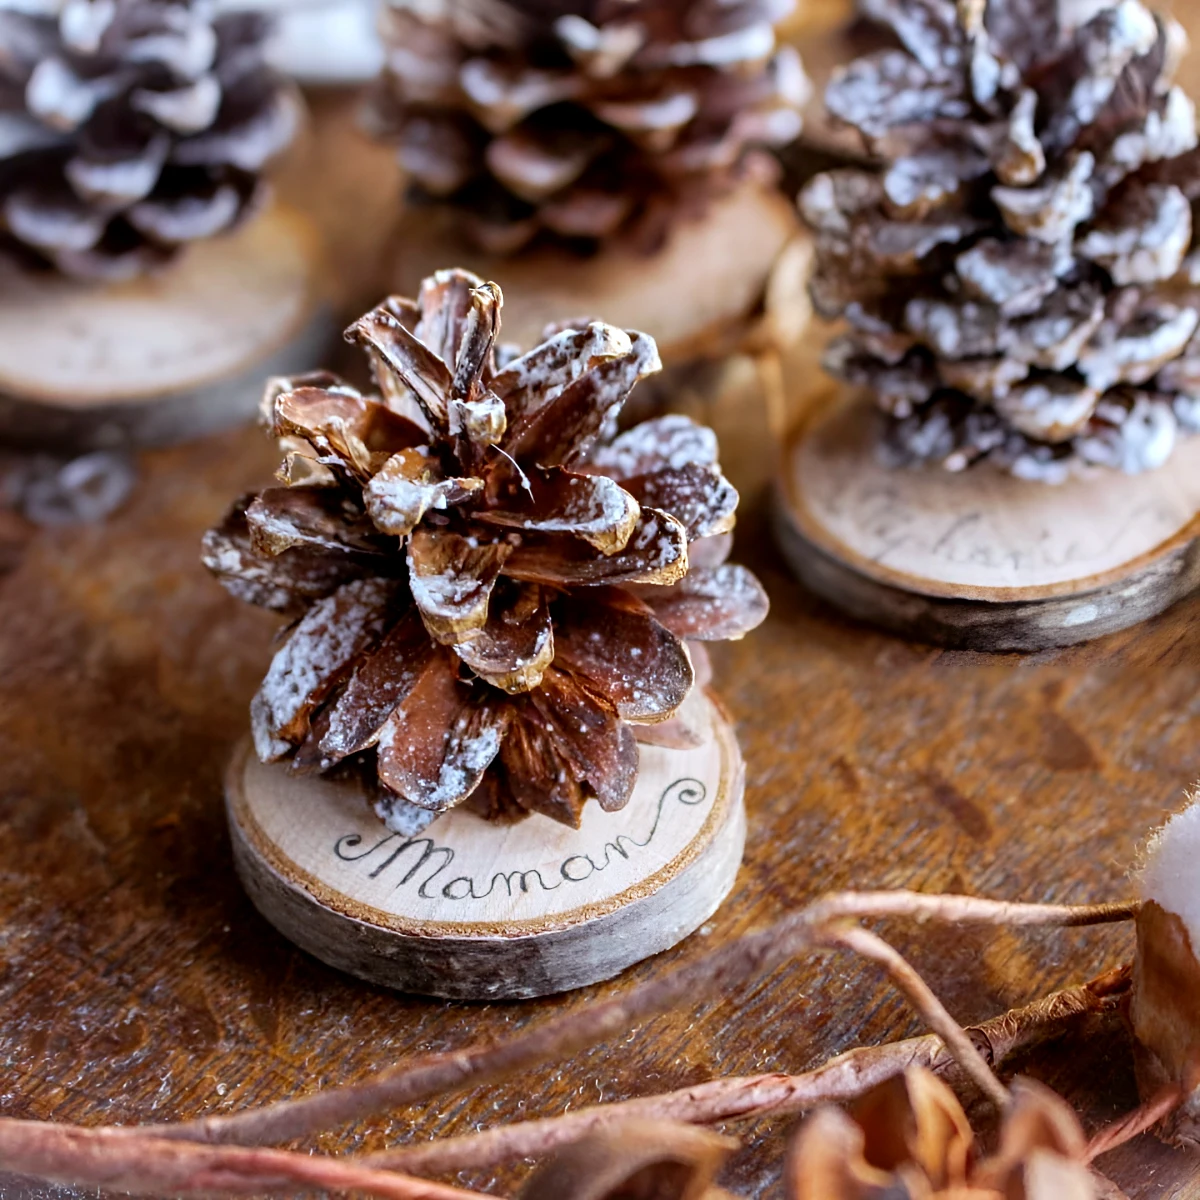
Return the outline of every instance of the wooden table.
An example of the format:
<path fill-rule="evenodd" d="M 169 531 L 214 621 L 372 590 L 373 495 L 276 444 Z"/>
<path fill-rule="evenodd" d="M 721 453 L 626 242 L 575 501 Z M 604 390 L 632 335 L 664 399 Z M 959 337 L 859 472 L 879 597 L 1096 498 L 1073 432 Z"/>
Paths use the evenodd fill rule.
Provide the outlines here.
<path fill-rule="evenodd" d="M 0 707 L 0 1063 L 0 1115 L 92 1123 L 161 1120 L 224 1112 L 354 1079 L 416 1053 L 501 1035 L 616 992 L 768 922 L 827 888 L 906 887 L 1031 900 L 1086 902 L 1124 897 L 1139 842 L 1200 776 L 1200 598 L 1138 629 L 1083 648 L 1022 658 L 938 652 L 852 624 L 811 599 L 785 573 L 766 529 L 766 453 L 733 448 L 745 502 L 737 556 L 760 572 L 774 603 L 767 625 L 741 643 L 717 648 L 718 686 L 735 717 L 748 766 L 749 837 L 744 867 L 729 901 L 704 933 L 609 984 L 544 1002 L 471 1006 L 403 997 L 341 977 L 290 946 L 256 915 L 233 876 L 221 802 L 221 773 L 269 656 L 274 619 L 230 600 L 198 564 L 198 537 L 236 492 L 262 483 L 276 463 L 264 437 L 239 432 L 141 457 L 141 484 L 129 505 L 103 526 L 31 533 L 10 522 L 0 532 Z M 801 960 L 736 994 L 655 1020 L 562 1066 L 313 1140 L 321 1151 L 359 1150 L 696 1082 L 718 1074 L 802 1069 L 848 1047 L 913 1034 L 919 1026 L 876 969 L 842 956 Z M 893 925 L 890 932 L 963 1022 L 978 1021 L 1129 957 L 1129 927 L 1075 931 L 916 930 Z M 1127 1041 L 1120 1032 L 1047 1050 L 1025 1066 L 1071 1096 L 1092 1128 L 1136 1103 Z M 1144 1137 L 1101 1163 L 1132 1198 L 1200 1196 L 1200 1160 Z M 730 1127 L 745 1140 L 724 1182 L 745 1196 L 774 1195 L 791 1120 Z M 521 1170 L 463 1177 L 482 1189 L 510 1192 Z M 0 1179 L 4 1197 L 66 1194 Z"/>

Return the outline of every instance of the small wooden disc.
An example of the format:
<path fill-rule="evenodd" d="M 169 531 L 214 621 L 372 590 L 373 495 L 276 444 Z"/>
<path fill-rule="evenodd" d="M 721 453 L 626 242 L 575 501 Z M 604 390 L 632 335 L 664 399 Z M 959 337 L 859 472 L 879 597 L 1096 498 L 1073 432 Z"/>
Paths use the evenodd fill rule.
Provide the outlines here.
<path fill-rule="evenodd" d="M 814 591 L 856 616 L 941 644 L 991 650 L 1033 650 L 1083 641 L 1129 626 L 1162 611 L 1200 585 L 1200 437 L 1183 438 L 1164 467 L 1136 476 L 1103 469 L 1057 486 L 1020 480 L 984 464 L 956 474 L 940 468 L 897 470 L 880 463 L 878 449 L 883 419 L 868 399 L 833 390 L 811 407 L 786 450 L 778 491 L 777 526 L 783 548 L 801 579 Z"/>
<path fill-rule="evenodd" d="M 667 366 L 695 358 L 720 356 L 739 348 L 767 303 L 767 319 L 778 324 L 777 337 L 786 342 L 801 333 L 810 312 L 806 294 L 809 239 L 799 228 L 795 206 L 776 189 L 750 181 L 712 204 L 703 218 L 679 222 L 665 246 L 652 256 L 619 246 L 585 259 L 550 247 L 507 258 L 481 254 L 454 229 L 454 215 L 436 207 L 406 209 L 401 218 L 391 278 L 393 291 L 413 296 L 422 279 L 439 269 L 458 265 L 501 285 L 505 298 L 502 339 L 527 347 L 535 345 L 547 324 L 584 316 L 653 335 Z"/>
<path fill-rule="evenodd" d="M 232 234 L 197 243 L 157 275 L 114 284 L 84 284 L 54 275 L 24 273 L 11 266 L 0 268 L 0 436 L 23 442 L 102 446 L 122 443 L 157 444 L 208 432 L 254 414 L 266 375 L 314 366 L 330 333 L 330 314 L 322 309 L 320 241 L 305 217 L 276 205 Z"/>
<path fill-rule="evenodd" d="M 462 810 L 451 811 L 414 838 L 392 833 L 376 817 L 358 786 L 293 774 L 286 765 L 261 765 L 246 743 L 236 753 L 227 777 L 227 806 L 238 873 L 255 905 L 287 938 L 334 967 L 399 990 L 458 999 L 523 998 L 559 992 L 605 979 L 679 942 L 711 916 L 734 884 L 744 845 L 743 771 L 734 733 L 711 699 L 701 697 L 712 731 L 700 748 L 686 751 L 643 745 L 639 778 L 628 806 L 616 814 L 588 804 L 578 831 L 536 814 L 514 825 L 493 824 Z"/>

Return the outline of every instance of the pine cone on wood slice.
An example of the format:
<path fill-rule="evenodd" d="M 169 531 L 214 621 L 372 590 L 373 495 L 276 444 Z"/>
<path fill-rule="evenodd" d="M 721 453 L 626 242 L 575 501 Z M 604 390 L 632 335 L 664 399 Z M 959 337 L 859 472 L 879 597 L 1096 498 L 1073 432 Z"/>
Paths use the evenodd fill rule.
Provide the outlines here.
<path fill-rule="evenodd" d="M 1179 429 L 1195 430 L 1200 403 L 1200 256 L 1194 247 L 1194 204 L 1200 196 L 1195 106 L 1171 81 L 1185 43 L 1178 25 L 1131 0 L 1070 6 L 1009 0 L 956 5 L 949 0 L 872 0 L 872 13 L 889 24 L 901 45 L 861 58 L 837 74 L 825 97 L 831 113 L 861 132 L 867 146 L 886 161 L 881 174 L 847 168 L 817 176 L 801 195 L 801 212 L 817 232 L 817 264 L 810 290 L 819 313 L 846 319 L 850 331 L 831 345 L 826 366 L 841 379 L 870 389 L 893 419 L 889 451 L 899 463 L 934 461 L 956 471 L 986 458 L 1024 478 L 1058 481 L 1089 464 L 1138 471 L 1158 466 L 1170 455 Z"/>
<path fill-rule="evenodd" d="M 377 133 L 394 139 L 416 195 L 451 205 L 480 249 L 509 255 L 539 237 L 590 250 L 611 239 L 652 251 L 662 244 L 674 219 L 702 213 L 712 197 L 732 188 L 750 148 L 785 144 L 797 136 L 808 84 L 795 50 L 777 46 L 773 23 L 791 9 L 794 0 L 559 0 L 517 4 L 491 0 L 389 0 L 385 13 L 386 67 L 371 110 Z"/>
<path fill-rule="evenodd" d="M 346 331 L 368 354 L 380 395 L 366 396 L 328 373 L 271 382 L 265 396 L 266 419 L 287 450 L 278 485 L 241 501 L 205 539 L 204 560 L 235 596 L 289 615 L 295 622 L 252 704 L 255 746 L 263 761 L 290 758 L 299 769 L 328 770 L 356 760 L 378 784 L 378 812 L 391 828 L 408 833 L 464 801 L 485 816 L 509 820 L 536 811 L 576 827 L 588 798 L 613 811 L 627 803 L 638 769 L 637 728 L 657 724 L 655 742 L 696 744 L 685 713 L 673 723 L 696 683 L 697 667 L 686 643 L 740 637 L 764 619 L 767 597 L 751 573 L 725 561 L 738 497 L 721 473 L 711 430 L 671 415 L 614 434 L 616 415 L 636 382 L 661 367 L 653 339 L 595 321 L 557 329 L 524 355 L 498 343 L 502 297 L 499 287 L 457 269 L 427 278 L 416 301 L 393 296 Z"/>
<path fill-rule="evenodd" d="M 229 230 L 256 208 L 263 196 L 262 170 L 292 139 L 300 113 L 295 93 L 262 64 L 267 19 L 251 12 L 214 16 L 211 0 L 63 0 L 44 13 L 0 7 L 0 246 L 24 260 L 51 264 L 66 275 L 88 279 L 125 279 L 160 266 L 184 245 Z"/>

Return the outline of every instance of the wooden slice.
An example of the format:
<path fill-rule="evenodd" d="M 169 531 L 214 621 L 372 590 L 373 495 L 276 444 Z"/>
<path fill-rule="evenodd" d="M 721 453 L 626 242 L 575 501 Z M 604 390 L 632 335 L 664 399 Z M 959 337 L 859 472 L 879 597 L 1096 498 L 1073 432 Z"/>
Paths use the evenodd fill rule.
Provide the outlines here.
<path fill-rule="evenodd" d="M 255 905 L 286 937 L 335 968 L 400 990 L 459 999 L 523 998 L 558 992 L 599 981 L 674 945 L 708 920 L 733 885 L 744 847 L 743 771 L 734 733 L 711 699 L 698 697 L 711 731 L 699 749 L 682 751 L 642 745 L 639 779 L 627 808 L 612 814 L 589 803 L 578 831 L 537 815 L 508 827 L 453 810 L 414 838 L 392 833 L 376 818 L 359 786 L 293 774 L 286 765 L 261 765 L 246 743 L 234 756 L 227 778 L 227 806 L 238 873 Z"/>
<path fill-rule="evenodd" d="M 802 332 L 810 311 L 807 298 L 808 236 L 800 230 L 794 204 L 774 188 L 750 182 L 713 204 L 702 219 L 680 222 L 663 249 L 649 256 L 619 246 L 586 259 L 552 248 L 506 258 L 481 254 L 456 232 L 453 215 L 437 207 L 408 209 L 402 214 L 391 278 L 393 291 L 412 296 L 423 278 L 444 267 L 461 266 L 501 285 L 505 296 L 503 338 L 525 347 L 536 344 L 548 323 L 586 316 L 653 335 L 667 366 L 697 358 L 722 356 L 742 347 L 762 319 L 773 326 L 769 335 L 786 344 Z"/>
<path fill-rule="evenodd" d="M 1162 611 L 1200 585 L 1200 437 L 1182 439 L 1163 468 L 1136 476 L 1103 469 L 1058 486 L 1019 480 L 985 464 L 957 474 L 938 468 L 895 470 L 882 465 L 877 452 L 883 419 L 867 399 L 834 389 L 810 410 L 785 452 L 778 492 L 777 525 L 782 547 L 804 584 L 852 614 L 914 636 L 948 645 L 989 650 L 1032 650 L 1084 641 L 1129 626 Z"/>
<path fill-rule="evenodd" d="M 24 274 L 11 266 L 0 270 L 0 436 L 17 442 L 93 448 L 125 443 L 159 444 L 209 432 L 255 414 L 265 376 L 316 366 L 331 338 L 331 316 L 322 302 L 320 241 L 305 217 L 276 205 L 231 235 L 197 243 L 159 275 L 116 284 L 86 285 L 51 274 Z"/>

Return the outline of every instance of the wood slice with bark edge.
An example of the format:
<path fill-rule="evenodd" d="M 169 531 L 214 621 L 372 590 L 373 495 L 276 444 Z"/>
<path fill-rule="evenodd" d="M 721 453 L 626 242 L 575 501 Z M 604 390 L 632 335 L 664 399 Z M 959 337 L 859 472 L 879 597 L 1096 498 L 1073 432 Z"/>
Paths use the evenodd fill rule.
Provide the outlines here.
<path fill-rule="evenodd" d="M 745 841 L 744 771 L 733 728 L 711 697 L 697 696 L 709 719 L 710 734 L 700 748 L 685 751 L 642 745 L 640 775 L 628 806 L 616 814 L 589 803 L 578 832 L 537 814 L 514 825 L 493 824 L 463 810 L 451 811 L 412 839 L 388 831 L 373 813 L 359 785 L 293 774 L 286 764 L 262 765 L 245 741 L 235 753 L 227 775 L 226 798 L 237 872 L 256 907 L 285 936 L 332 967 L 397 990 L 464 1000 L 518 999 L 553 994 L 603 980 L 676 944 L 710 918 L 734 884 Z"/>
<path fill-rule="evenodd" d="M 653 335 L 667 368 L 695 359 L 716 358 L 762 343 L 785 346 L 800 336 L 811 312 L 806 290 L 810 250 L 809 236 L 800 226 L 794 204 L 774 187 L 751 180 L 712 204 L 703 218 L 680 221 L 662 250 L 648 256 L 626 247 L 607 249 L 585 258 L 549 246 L 511 257 L 490 256 L 475 249 L 455 230 L 455 214 L 437 206 L 405 208 L 399 220 L 390 274 L 392 292 L 413 296 L 422 279 L 439 269 L 458 265 L 501 285 L 505 298 L 501 339 L 527 347 L 537 344 L 546 325 L 567 319 L 592 318 Z"/>
<path fill-rule="evenodd" d="M 1023 481 L 985 464 L 957 474 L 938 467 L 894 470 L 882 464 L 877 453 L 884 419 L 868 398 L 831 383 L 814 397 L 784 450 L 776 496 L 776 529 L 781 546 L 799 578 L 813 591 L 854 616 L 927 641 L 958 648 L 1029 651 L 1077 643 L 1119 630 L 1158 614 L 1200 586 L 1200 438 L 1181 438 L 1170 460 L 1156 471 L 1135 475 L 1100 469 L 1059 486 Z"/>
<path fill-rule="evenodd" d="M 209 433 L 254 416 L 266 376 L 309 368 L 321 362 L 337 331 L 325 296 L 319 236 L 305 216 L 276 204 L 232 234 L 197 243 L 157 275 L 121 283 L 88 285 L 52 274 L 28 274 L 6 265 L 0 278 L 0 436 L 15 444 L 85 449 L 122 445 L 159 445 Z"/>

